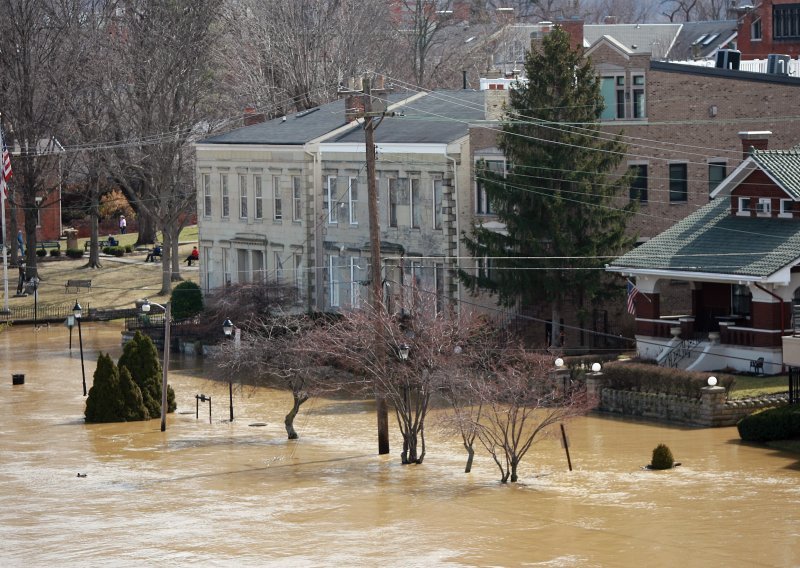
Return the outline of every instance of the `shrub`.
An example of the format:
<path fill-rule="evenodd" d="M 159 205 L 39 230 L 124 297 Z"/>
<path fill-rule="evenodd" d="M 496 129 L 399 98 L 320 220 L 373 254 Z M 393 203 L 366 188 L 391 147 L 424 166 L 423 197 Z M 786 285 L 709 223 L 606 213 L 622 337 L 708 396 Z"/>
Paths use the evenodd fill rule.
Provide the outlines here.
<path fill-rule="evenodd" d="M 137 331 L 133 339 L 126 344 L 118 363 L 120 368 L 124 368 L 128 370 L 133 380 L 141 391 L 143 403 L 151 417 L 161 416 L 162 369 L 155 346 L 150 338 Z M 168 387 L 168 412 L 172 412 L 176 409 L 175 394 L 171 387 Z"/>
<path fill-rule="evenodd" d="M 673 468 L 674 464 L 674 461 L 672 453 L 668 446 L 664 444 L 660 444 L 653 450 L 650 468 L 660 470 Z"/>
<path fill-rule="evenodd" d="M 104 254 L 110 255 L 112 247 L 108 246 L 104 246 L 106 247 L 102 247 L 101 252 Z"/>
<path fill-rule="evenodd" d="M 125 252 L 124 247 L 118 246 L 114 246 L 110 247 L 104 247 L 103 252 L 106 254 L 112 255 L 118 257 L 124 256 Z"/>
<path fill-rule="evenodd" d="M 611 362 L 603 366 L 604 386 L 616 390 L 656 393 L 660 393 L 699 399 L 701 395 L 701 389 L 707 386 L 708 372 L 694 372 L 639 363 L 625 362 Z M 735 379 L 732 375 L 716 374 L 718 381 L 718 385 L 724 387 L 728 393 L 734 385 Z"/>
<path fill-rule="evenodd" d="M 789 439 L 800 437 L 800 408 L 796 404 L 777 408 L 767 409 L 742 418 L 737 424 L 737 429 L 742 440 L 760 442 Z"/>
<path fill-rule="evenodd" d="M 203 311 L 203 299 L 201 290 L 198 284 L 190 281 L 180 282 L 173 290 L 171 295 L 172 311 L 172 316 L 177 319 L 182 319 L 194 316 Z"/>
<path fill-rule="evenodd" d="M 36 250 L 36 256 L 41 258 L 46 256 L 47 252 L 45 249 L 41 249 L 41 248 Z"/>
<path fill-rule="evenodd" d="M 119 386 L 119 373 L 110 356 L 101 354 L 98 359 L 97 367 L 94 374 L 92 386 L 88 393 L 85 411 L 85 420 L 89 423 L 117 422 L 125 420 L 124 402 Z"/>
<path fill-rule="evenodd" d="M 82 258 L 84 254 L 84 250 L 80 249 L 76 249 L 72 248 L 74 249 L 67 249 L 66 252 L 66 256 L 73 259 Z"/>
<path fill-rule="evenodd" d="M 129 254 L 133 252 L 133 246 L 131 245 L 125 245 L 124 248 L 125 253 L 129 253 Z"/>
<path fill-rule="evenodd" d="M 61 250 L 59 249 L 52 249 L 49 251 L 49 255 L 52 257 L 60 257 L 61 255 Z"/>

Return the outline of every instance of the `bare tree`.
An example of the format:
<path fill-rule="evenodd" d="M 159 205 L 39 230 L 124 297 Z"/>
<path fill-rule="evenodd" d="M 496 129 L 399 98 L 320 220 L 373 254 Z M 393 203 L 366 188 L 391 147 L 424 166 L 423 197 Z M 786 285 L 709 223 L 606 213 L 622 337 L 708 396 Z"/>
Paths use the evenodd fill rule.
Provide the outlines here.
<path fill-rule="evenodd" d="M 24 210 L 28 278 L 36 275 L 36 231 L 39 209 L 53 205 L 57 201 L 60 182 L 58 169 L 59 149 L 54 137 L 64 119 L 64 106 L 60 103 L 66 95 L 61 89 L 60 81 L 69 73 L 70 63 L 60 49 L 69 33 L 79 6 L 79 0 L 45 0 L 34 2 L 23 0 L 0 0 L 0 109 L 4 114 L 3 119 L 8 147 L 19 149 L 13 163 L 14 177 L 10 197 L 13 207 Z"/>
<path fill-rule="evenodd" d="M 723 20 L 727 18 L 728 10 L 731 4 L 729 0 L 662 0 L 660 4 L 663 10 L 662 14 L 671 22 L 708 21 Z"/>
<path fill-rule="evenodd" d="M 221 4 L 212 0 L 119 0 L 112 32 L 108 34 L 108 46 L 112 63 L 106 98 L 111 122 L 115 127 L 115 147 L 109 154 L 111 171 L 141 216 L 149 216 L 155 219 L 163 235 L 162 294 L 170 293 L 172 281 L 180 280 L 180 260 L 178 256 L 178 236 L 195 204 L 195 192 L 191 143 L 203 130 L 206 103 L 214 86 L 210 65 L 211 48 L 215 40 L 214 32 Z"/>
<path fill-rule="evenodd" d="M 584 389 L 565 388 L 554 376 L 552 356 L 529 352 L 502 340 L 483 344 L 467 355 L 472 359 L 474 372 L 468 377 L 451 386 L 453 392 L 471 405 L 478 400 L 482 409 L 480 413 L 461 413 L 459 420 L 472 420 L 470 427 L 474 428 L 483 447 L 489 452 L 500 471 L 502 482 L 517 482 L 518 468 L 536 440 L 548 431 L 549 427 L 586 412 L 588 407 Z"/>

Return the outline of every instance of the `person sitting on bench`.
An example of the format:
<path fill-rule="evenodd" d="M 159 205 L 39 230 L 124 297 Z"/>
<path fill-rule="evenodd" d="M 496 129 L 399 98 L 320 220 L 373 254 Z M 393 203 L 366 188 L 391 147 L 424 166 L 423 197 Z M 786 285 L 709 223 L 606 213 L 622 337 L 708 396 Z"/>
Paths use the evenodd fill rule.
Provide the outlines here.
<path fill-rule="evenodd" d="M 162 248 L 159 243 L 155 243 L 153 248 L 148 254 L 144 262 L 155 262 L 155 257 L 162 257 Z"/>
<path fill-rule="evenodd" d="M 108 245 L 111 246 L 117 246 L 119 245 L 119 241 L 118 241 L 112 236 L 108 236 Z"/>
<path fill-rule="evenodd" d="M 199 252 L 196 246 L 192 248 L 192 250 L 188 257 L 186 259 L 187 264 L 188 262 L 188 266 L 192 266 L 192 262 L 195 261 L 199 261 Z"/>

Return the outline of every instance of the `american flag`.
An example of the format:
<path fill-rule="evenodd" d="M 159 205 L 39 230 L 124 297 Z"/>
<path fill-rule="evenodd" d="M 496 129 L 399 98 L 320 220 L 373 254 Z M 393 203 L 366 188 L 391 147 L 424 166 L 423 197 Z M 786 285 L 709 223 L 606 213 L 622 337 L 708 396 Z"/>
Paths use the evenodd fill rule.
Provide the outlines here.
<path fill-rule="evenodd" d="M 3 180 L 7 183 L 11 179 L 12 175 L 12 169 L 10 159 L 10 155 L 7 147 L 4 143 L 2 154 L 2 170 Z"/>
<path fill-rule="evenodd" d="M 628 281 L 627 284 L 627 311 L 632 315 L 636 316 L 636 305 L 635 301 L 637 296 L 639 293 L 638 289 L 632 282 Z"/>

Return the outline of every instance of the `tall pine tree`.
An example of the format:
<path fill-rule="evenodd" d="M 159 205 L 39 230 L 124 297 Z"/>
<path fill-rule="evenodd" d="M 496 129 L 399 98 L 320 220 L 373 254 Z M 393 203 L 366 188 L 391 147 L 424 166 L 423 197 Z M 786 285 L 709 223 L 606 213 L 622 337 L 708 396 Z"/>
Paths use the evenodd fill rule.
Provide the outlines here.
<path fill-rule="evenodd" d="M 567 300 L 577 306 L 582 324 L 589 306 L 614 293 L 610 278 L 601 271 L 606 257 L 616 255 L 633 245 L 633 238 L 625 234 L 626 221 L 634 207 L 633 203 L 620 208 L 617 199 L 629 186 L 629 176 L 608 175 L 617 170 L 627 148 L 618 139 L 600 131 L 599 118 L 604 106 L 599 80 L 590 61 L 570 45 L 568 33 L 557 27 L 527 54 L 525 65 L 527 80 L 509 91 L 510 98 L 498 144 L 507 160 L 506 172 L 492 172 L 484 162 L 476 165 L 475 178 L 484 188 L 493 210 L 506 229 L 502 232 L 478 226 L 462 240 L 474 258 L 490 257 L 492 270 L 459 271 L 461 281 L 474 292 L 483 290 L 498 294 L 499 304 L 523 306 L 546 302 L 552 306 L 552 344 L 559 345 L 559 324 Z"/>

